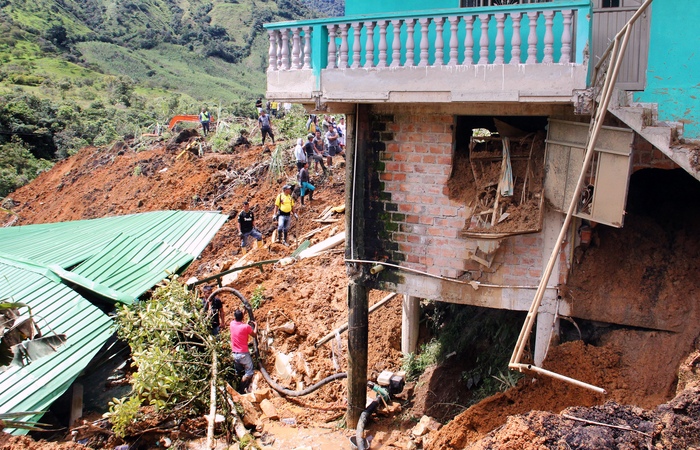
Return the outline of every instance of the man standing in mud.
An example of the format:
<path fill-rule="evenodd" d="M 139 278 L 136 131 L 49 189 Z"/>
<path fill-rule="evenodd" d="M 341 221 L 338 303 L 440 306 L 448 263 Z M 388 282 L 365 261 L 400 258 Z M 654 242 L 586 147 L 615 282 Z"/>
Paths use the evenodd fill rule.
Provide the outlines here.
<path fill-rule="evenodd" d="M 244 391 L 252 379 L 254 372 L 254 368 L 253 361 L 248 348 L 248 336 L 257 336 L 257 324 L 252 321 L 248 323 L 243 323 L 243 312 L 238 309 L 234 311 L 234 319 L 230 324 L 231 349 L 233 353 L 235 370 L 238 373 L 244 372 L 240 382 L 239 391 Z"/>
<path fill-rule="evenodd" d="M 248 201 L 243 201 L 243 209 L 238 216 L 238 224 L 239 236 L 241 239 L 241 247 L 245 248 L 249 236 L 255 239 L 259 242 L 262 240 L 262 235 L 255 227 L 255 217 L 253 211 L 252 212 Z"/>
<path fill-rule="evenodd" d="M 201 123 L 204 135 L 207 136 L 210 130 L 210 124 L 211 116 L 206 107 L 203 107 L 199 115 L 200 123 Z"/>
<path fill-rule="evenodd" d="M 259 124 L 261 129 L 262 139 L 262 144 L 264 147 L 266 138 L 269 135 L 272 140 L 273 145 L 275 143 L 275 139 L 272 130 L 270 117 L 265 110 L 262 110 L 258 119 Z"/>

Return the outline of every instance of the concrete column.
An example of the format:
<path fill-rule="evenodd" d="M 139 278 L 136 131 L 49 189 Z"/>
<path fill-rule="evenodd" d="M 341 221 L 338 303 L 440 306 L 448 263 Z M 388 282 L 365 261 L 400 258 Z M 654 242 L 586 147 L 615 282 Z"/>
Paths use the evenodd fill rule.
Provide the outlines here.
<path fill-rule="evenodd" d="M 552 338 L 558 337 L 559 329 L 559 321 L 555 319 L 558 305 L 557 292 L 552 289 L 546 289 L 538 311 L 535 332 L 535 347 L 533 356 L 535 365 L 540 367 L 547 354 Z M 564 217 L 561 213 L 548 209 L 545 212 L 543 228 L 543 244 L 542 253 L 545 266 L 553 250 L 563 223 Z M 561 265 L 565 259 L 560 256 L 565 252 L 566 246 L 562 246 L 561 253 L 557 256 L 557 261 L 553 266 L 548 286 L 559 284 Z"/>
<path fill-rule="evenodd" d="M 559 320 L 554 314 L 547 312 L 538 312 L 537 316 L 534 355 L 534 364 L 539 367 L 542 367 L 542 363 L 545 358 L 551 342 L 559 333 Z"/>
<path fill-rule="evenodd" d="M 366 287 L 358 283 L 350 282 L 347 293 L 348 297 L 349 316 L 348 325 L 348 404 L 346 418 L 348 428 L 356 428 L 361 414 L 366 407 L 367 395 L 368 338 L 368 291 Z"/>
<path fill-rule="evenodd" d="M 72 427 L 75 423 L 83 414 L 83 385 L 79 383 L 73 383 L 71 390 L 71 407 L 69 421 L 69 427 Z"/>
<path fill-rule="evenodd" d="M 402 324 L 401 347 L 401 352 L 405 355 L 411 353 L 415 353 L 418 339 L 420 314 L 420 299 L 414 296 L 404 295 L 402 303 Z"/>

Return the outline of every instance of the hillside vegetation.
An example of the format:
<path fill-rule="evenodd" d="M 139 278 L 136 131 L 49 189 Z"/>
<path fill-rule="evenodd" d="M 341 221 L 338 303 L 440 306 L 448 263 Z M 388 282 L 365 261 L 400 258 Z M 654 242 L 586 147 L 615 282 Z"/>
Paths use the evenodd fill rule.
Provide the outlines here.
<path fill-rule="evenodd" d="M 192 0 L 185 2 L 174 0 L 131 0 L 115 2 L 104 0 L 0 0 L 0 198 L 29 181 L 53 161 L 74 153 L 84 146 L 107 144 L 125 136 L 137 136 L 167 122 L 174 114 L 196 114 L 203 105 L 216 115 L 255 116 L 254 99 L 265 94 L 268 38 L 262 24 L 284 20 L 297 20 L 342 11 L 342 3 L 310 0 L 311 8 L 296 0 Z M 28 163 L 17 164 L 17 154 L 27 156 Z"/>

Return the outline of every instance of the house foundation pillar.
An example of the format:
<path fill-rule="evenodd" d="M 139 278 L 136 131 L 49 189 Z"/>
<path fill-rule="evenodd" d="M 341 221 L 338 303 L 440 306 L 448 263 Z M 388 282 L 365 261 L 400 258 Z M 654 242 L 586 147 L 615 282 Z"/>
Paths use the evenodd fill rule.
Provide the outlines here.
<path fill-rule="evenodd" d="M 535 337 L 534 364 L 539 367 L 541 367 L 553 338 L 559 335 L 559 320 L 556 315 L 549 312 L 539 312 L 537 316 Z"/>
<path fill-rule="evenodd" d="M 401 352 L 405 355 L 411 353 L 415 353 L 418 339 L 420 314 L 420 299 L 414 296 L 404 295 L 402 302 L 402 323 L 401 346 Z"/>
<path fill-rule="evenodd" d="M 367 392 L 368 339 L 368 289 L 361 284 L 352 282 L 348 286 L 348 305 L 349 309 L 348 332 L 348 404 L 346 418 L 348 428 L 355 428 L 362 412 L 366 408 Z"/>

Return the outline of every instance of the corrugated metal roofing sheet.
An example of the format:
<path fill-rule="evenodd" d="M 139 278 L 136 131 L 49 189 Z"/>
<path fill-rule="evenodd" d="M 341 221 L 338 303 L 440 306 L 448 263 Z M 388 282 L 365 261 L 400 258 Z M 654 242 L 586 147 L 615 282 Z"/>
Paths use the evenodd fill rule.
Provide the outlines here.
<path fill-rule="evenodd" d="M 45 410 L 66 390 L 112 334 L 111 319 L 98 308 L 68 286 L 76 284 L 99 297 L 127 303 L 137 298 L 172 273 L 180 272 L 201 253 L 227 219 L 225 215 L 213 212 L 177 211 L 156 212 L 81 221 L 13 227 L 0 229 L 0 298 L 25 303 L 31 307 L 33 316 L 45 335 L 51 331 L 66 335 L 66 341 L 55 353 L 32 362 L 24 367 L 11 367 L 0 375 L 0 413 Z M 39 416 L 24 419 L 37 420 Z"/>
<path fill-rule="evenodd" d="M 11 366 L 0 374 L 0 413 L 45 410 L 67 389 L 101 347 L 112 334 L 112 320 L 98 308 L 55 278 L 36 271 L 7 264 L 0 259 L 0 297 L 27 304 L 31 307 L 33 317 L 44 335 L 54 333 L 67 335 L 65 343 L 57 348 L 57 352 L 34 361 L 23 367 Z M 24 420 L 36 420 L 39 418 L 30 416 Z"/>

